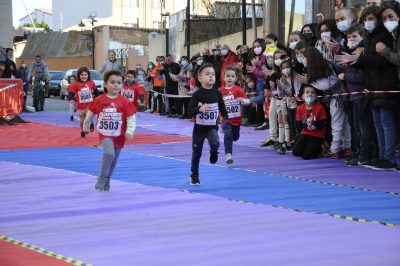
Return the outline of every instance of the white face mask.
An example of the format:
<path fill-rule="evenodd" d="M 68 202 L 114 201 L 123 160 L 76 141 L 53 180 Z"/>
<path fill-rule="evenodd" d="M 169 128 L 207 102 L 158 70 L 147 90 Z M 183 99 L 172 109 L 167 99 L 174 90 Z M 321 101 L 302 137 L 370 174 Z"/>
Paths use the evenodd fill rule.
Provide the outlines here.
<path fill-rule="evenodd" d="M 304 65 L 304 56 L 299 56 L 297 58 L 296 56 L 298 63 L 299 61 L 299 63 Z"/>
<path fill-rule="evenodd" d="M 286 76 L 289 76 L 291 72 L 291 69 L 289 68 L 285 68 L 282 70 L 282 74 Z"/>
<path fill-rule="evenodd" d="M 347 42 L 347 44 L 348 48 L 353 49 L 357 47 L 361 41 L 361 39 L 357 40 L 352 40 Z"/>
<path fill-rule="evenodd" d="M 321 38 L 323 42 L 329 42 L 331 39 L 331 32 L 322 32 L 321 34 Z"/>
<path fill-rule="evenodd" d="M 395 28 L 397 28 L 398 24 L 398 22 L 396 21 L 388 21 L 384 23 L 384 25 L 389 32 L 392 33 Z"/>
<path fill-rule="evenodd" d="M 223 49 L 222 51 L 221 49 L 221 54 L 222 56 L 226 56 L 228 54 L 228 50 L 227 49 Z"/>
<path fill-rule="evenodd" d="M 282 63 L 282 59 L 277 59 L 275 60 L 274 61 L 274 62 L 276 66 L 280 67 Z"/>
<path fill-rule="evenodd" d="M 344 21 L 341 21 L 338 23 L 337 24 L 338 29 L 342 32 L 344 32 L 348 29 L 350 25 L 348 21 L 346 20 L 342 20 Z"/>
<path fill-rule="evenodd" d="M 365 29 L 369 32 L 370 32 L 375 29 L 376 25 L 375 27 L 375 22 L 373 21 L 365 21 L 364 24 Z"/>
<path fill-rule="evenodd" d="M 256 55 L 260 55 L 262 51 L 262 47 L 256 47 L 255 49 L 254 47 L 254 52 Z"/>
<path fill-rule="evenodd" d="M 22 64 L 21 66 L 25 68 L 26 66 L 26 64 Z"/>
<path fill-rule="evenodd" d="M 290 41 L 289 47 L 290 49 L 295 50 L 295 48 L 298 42 L 296 41 L 292 41 L 291 43 Z"/>
<path fill-rule="evenodd" d="M 182 60 L 181 63 L 183 67 L 187 66 L 188 64 L 189 63 L 185 60 Z"/>
<path fill-rule="evenodd" d="M 201 66 L 203 64 L 203 60 L 198 60 L 197 63 L 197 65 Z"/>

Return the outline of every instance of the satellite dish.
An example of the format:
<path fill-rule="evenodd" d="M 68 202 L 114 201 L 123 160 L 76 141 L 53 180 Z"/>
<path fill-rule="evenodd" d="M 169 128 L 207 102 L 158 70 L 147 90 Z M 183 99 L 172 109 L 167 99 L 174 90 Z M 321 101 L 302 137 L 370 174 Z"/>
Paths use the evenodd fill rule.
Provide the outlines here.
<path fill-rule="evenodd" d="M 150 32 L 148 36 L 148 39 L 151 40 L 155 39 L 155 38 L 159 37 L 160 34 L 157 32 Z"/>

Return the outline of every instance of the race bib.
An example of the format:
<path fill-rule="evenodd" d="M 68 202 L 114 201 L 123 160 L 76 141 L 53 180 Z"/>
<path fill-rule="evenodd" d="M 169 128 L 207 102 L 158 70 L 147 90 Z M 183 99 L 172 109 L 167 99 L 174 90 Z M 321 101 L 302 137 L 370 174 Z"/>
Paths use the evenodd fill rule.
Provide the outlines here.
<path fill-rule="evenodd" d="M 78 90 L 78 94 L 79 102 L 82 103 L 88 103 L 93 101 L 93 96 L 91 91 L 89 87 L 85 86 L 79 92 Z"/>
<path fill-rule="evenodd" d="M 240 103 L 241 102 L 235 99 L 229 99 L 224 101 L 228 115 L 228 118 L 232 118 L 241 117 Z"/>
<path fill-rule="evenodd" d="M 218 107 L 218 103 L 215 103 L 211 104 L 207 104 L 207 109 L 204 113 L 200 113 L 196 115 L 196 124 L 206 126 L 214 126 L 217 124 L 217 120 L 219 111 Z"/>
<path fill-rule="evenodd" d="M 114 136 L 116 137 L 121 135 L 122 119 L 122 113 L 118 113 L 116 108 L 105 108 L 104 107 L 103 112 L 100 112 L 98 120 L 97 127 L 98 132 L 104 136 L 108 136 L 110 137 Z"/>
<path fill-rule="evenodd" d="M 132 90 L 122 90 L 122 95 L 127 98 L 130 102 L 133 102 L 134 98 L 134 91 Z"/>

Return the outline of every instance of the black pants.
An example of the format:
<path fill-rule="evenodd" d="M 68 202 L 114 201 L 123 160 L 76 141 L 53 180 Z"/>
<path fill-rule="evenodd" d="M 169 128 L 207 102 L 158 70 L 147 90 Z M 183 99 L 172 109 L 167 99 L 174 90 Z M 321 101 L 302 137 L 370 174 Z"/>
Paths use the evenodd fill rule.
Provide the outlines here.
<path fill-rule="evenodd" d="M 173 115 L 180 114 L 179 109 L 178 111 L 179 107 L 180 100 L 181 99 L 177 98 L 168 97 L 168 108 L 169 106 L 168 112 Z M 176 87 L 172 85 L 167 85 L 166 89 L 166 93 L 169 94 L 174 95 L 178 95 L 178 87 Z"/>
<path fill-rule="evenodd" d="M 217 130 L 216 128 L 212 128 L 207 131 L 200 133 L 193 134 L 192 141 L 192 150 L 191 169 L 192 175 L 199 175 L 199 164 L 202 153 L 203 146 L 205 139 L 207 139 L 210 147 L 210 154 L 214 153 L 214 154 L 218 153 L 218 148 L 219 150 L 220 143 L 218 135 Z"/>
<path fill-rule="evenodd" d="M 158 108 L 158 112 L 161 113 L 165 112 L 165 108 L 163 98 L 162 93 L 164 93 L 162 88 L 160 87 L 154 87 L 153 90 L 157 92 L 157 97 L 154 92 L 153 97 L 153 111 L 157 111 Z"/>
<path fill-rule="evenodd" d="M 296 141 L 292 151 L 292 154 L 295 156 L 301 157 L 305 160 L 316 158 L 321 154 L 322 150 L 321 143 L 322 145 L 323 140 L 324 139 L 320 138 L 302 134 L 298 140 Z"/>

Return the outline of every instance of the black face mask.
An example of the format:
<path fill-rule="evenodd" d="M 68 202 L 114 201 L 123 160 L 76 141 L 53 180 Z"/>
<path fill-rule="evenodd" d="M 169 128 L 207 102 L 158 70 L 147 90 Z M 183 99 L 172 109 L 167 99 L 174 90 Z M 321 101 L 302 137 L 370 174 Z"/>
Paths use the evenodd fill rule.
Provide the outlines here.
<path fill-rule="evenodd" d="M 313 33 L 305 33 L 303 34 L 306 40 L 311 40 L 313 37 Z"/>
<path fill-rule="evenodd" d="M 215 61 L 216 60 L 220 60 L 221 59 L 221 55 L 218 54 L 214 56 Z"/>

